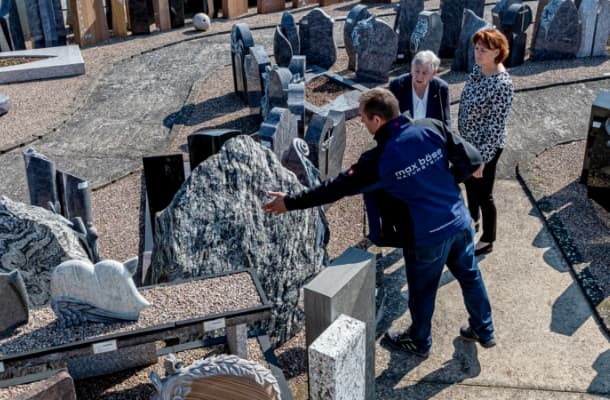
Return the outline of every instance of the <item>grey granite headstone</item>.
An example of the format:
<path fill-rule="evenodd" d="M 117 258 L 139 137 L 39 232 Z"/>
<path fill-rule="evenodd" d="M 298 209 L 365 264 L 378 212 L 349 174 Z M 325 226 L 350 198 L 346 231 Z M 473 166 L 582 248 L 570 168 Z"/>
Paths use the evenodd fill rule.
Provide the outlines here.
<path fill-rule="evenodd" d="M 484 4 L 484 0 L 441 0 L 441 17 L 443 24 L 443 33 L 439 55 L 442 58 L 453 58 L 457 49 L 461 35 L 463 16 L 465 9 L 471 9 L 478 17 L 483 18 Z"/>
<path fill-rule="evenodd" d="M 544 60 L 574 58 L 580 46 L 582 25 L 579 20 L 578 11 L 573 0 L 552 0 L 543 10 L 542 12 L 537 34 L 533 41 L 531 52 L 531 60 Z"/>
<path fill-rule="evenodd" d="M 278 65 L 282 67 L 288 67 L 291 59 L 293 55 L 292 47 L 289 41 L 284 35 L 278 25 L 275 30 L 273 41 L 273 49 L 275 60 Z"/>
<path fill-rule="evenodd" d="M 348 69 L 354 71 L 356 67 L 356 57 L 352 40 L 352 33 L 357 23 L 361 20 L 369 18 L 371 15 L 366 5 L 358 4 L 352 8 L 348 14 L 344 24 L 343 36 L 345 48 L 348 56 Z"/>
<path fill-rule="evenodd" d="M 275 153 L 277 158 L 281 160 L 283 153 L 292 143 L 293 139 L 298 137 L 298 124 L 296 118 L 287 108 L 274 107 L 261 125 L 258 135 L 259 142 L 264 146 L 270 149 Z"/>
<path fill-rule="evenodd" d="M 598 8 L 597 21 L 595 31 L 595 36 L 593 42 L 592 56 L 604 56 L 608 54 L 607 49 L 608 38 L 610 35 L 610 0 L 598 0 Z"/>
<path fill-rule="evenodd" d="M 245 76 L 244 65 L 245 55 L 249 53 L 249 48 L 255 45 L 249 28 L 247 24 L 240 23 L 233 26 L 231 34 L 231 44 L 232 66 L 233 77 L 235 93 L 246 102 L 248 90 L 247 85 L 247 80 Z"/>
<path fill-rule="evenodd" d="M 30 0 L 26 0 L 27 10 L 31 33 L 32 44 L 34 48 L 53 47 L 66 45 L 66 32 L 62 8 L 60 0 L 50 0 L 46 1 Z"/>
<path fill-rule="evenodd" d="M 0 116 L 4 115 L 4 114 L 8 113 L 11 107 L 11 104 L 10 97 L 7 95 L 0 93 Z"/>
<path fill-rule="evenodd" d="M 305 287 L 306 343 L 310 347 L 342 313 L 366 323 L 365 358 L 365 383 L 367 399 L 374 399 L 375 387 L 375 332 L 376 328 L 375 305 L 375 285 L 376 267 L 375 256 L 365 251 L 349 247 L 344 253 L 332 262 L 331 266 L 325 269 Z"/>
<path fill-rule="evenodd" d="M 580 46 L 576 54 L 577 58 L 589 57 L 591 56 L 597 18 L 597 0 L 581 0 L 578 9 L 578 14 L 582 25 Z"/>
<path fill-rule="evenodd" d="M 438 12 L 428 11 L 422 11 L 419 16 L 411 37 L 410 46 L 410 54 L 415 55 L 418 51 L 429 50 L 437 54 L 439 53 L 443 32 L 443 25 L 440 14 Z"/>
<path fill-rule="evenodd" d="M 390 25 L 384 21 L 373 16 L 369 18 L 359 21 L 352 33 L 352 38 L 354 49 L 356 53 L 356 77 L 358 81 L 373 82 L 387 82 L 388 74 L 395 59 L 398 49 L 399 38 Z"/>
<path fill-rule="evenodd" d="M 288 92 L 288 87 L 292 79 L 292 74 L 288 68 L 279 67 L 276 64 L 265 73 L 263 75 L 264 96 L 262 100 L 261 108 L 263 118 L 266 118 L 269 112 L 275 107 L 287 108 Z"/>
<path fill-rule="evenodd" d="M 451 68 L 455 71 L 472 71 L 475 62 L 474 55 L 474 46 L 472 42 L 472 37 L 477 31 L 493 27 L 490 23 L 479 17 L 472 11 L 468 9 L 464 9 L 463 23 L 457 49 L 455 53 L 455 58 Z"/>
<path fill-rule="evenodd" d="M 288 87 L 287 98 L 287 107 L 297 120 L 298 128 L 298 136 L 302 138 L 304 135 L 305 113 L 305 83 L 306 82 L 302 81 L 297 83 L 290 83 Z"/>
<path fill-rule="evenodd" d="M 292 74 L 292 82 L 298 82 L 305 79 L 306 67 L 306 56 L 293 56 L 288 67 Z"/>
<path fill-rule="evenodd" d="M 80 240 L 78 233 L 73 230 L 72 223 L 62 216 L 42 208 L 11 201 L 5 197 L 0 197 L 0 272 L 7 272 L 16 270 L 20 272 L 25 284 L 31 304 L 36 306 L 46 304 L 50 299 L 50 282 L 52 270 L 61 262 L 71 259 L 89 260 L 88 255 Z"/>
<path fill-rule="evenodd" d="M 416 25 L 419 13 L 424 10 L 424 0 L 400 0 L 398 11 L 395 24 L 395 30 L 398 35 L 398 47 L 397 60 L 404 62 L 410 62 L 410 52 L 409 54 L 411 35 Z"/>
<path fill-rule="evenodd" d="M 282 34 L 286 37 L 290 44 L 292 49 L 293 55 L 301 55 L 300 42 L 298 30 L 294 17 L 290 12 L 284 11 L 282 15 L 280 23 L 280 27 Z"/>
<path fill-rule="evenodd" d="M 507 38 L 509 46 L 509 53 L 508 57 L 504 62 L 505 67 L 512 67 L 520 65 L 524 62 L 527 39 L 526 31 L 532 22 L 533 16 L 531 8 L 527 5 L 520 3 L 516 3 L 501 12 L 500 17 L 500 29 Z"/>
<path fill-rule="evenodd" d="M 322 180 L 333 178 L 341 172 L 343 159 L 346 143 L 345 117 L 343 112 L 331 110 L 327 116 L 322 116 L 315 113 L 310 120 L 305 138 L 310 150 L 309 157 L 315 167 L 319 169 Z"/>
<path fill-rule="evenodd" d="M 375 397 L 367 397 L 365 377 L 365 323 L 342 314 L 324 331 L 308 349 L 309 387 L 309 400 L 357 400 L 371 399 Z"/>
<path fill-rule="evenodd" d="M 501 0 L 496 3 L 492 9 L 492 24 L 497 27 L 499 27 L 501 23 L 501 19 L 500 14 L 501 14 L 514 4 L 522 4 L 522 0 Z"/>
<path fill-rule="evenodd" d="M 100 323 L 110 323 L 120 321 L 136 321 L 139 317 L 141 310 L 151 304 L 139 293 L 132 278 L 134 272 L 121 263 L 113 260 L 106 260 L 99 262 L 94 265 L 89 261 L 77 260 L 68 260 L 58 265 L 53 271 L 51 278 L 52 309 L 58 317 L 61 328 L 82 325 L 89 322 Z"/>
<path fill-rule="evenodd" d="M 320 172 L 308 158 L 310 154 L 310 150 L 307 143 L 302 138 L 294 138 L 292 144 L 284 153 L 281 161 L 283 166 L 294 173 L 302 184 L 308 188 L 312 188 L 320 183 Z"/>
<path fill-rule="evenodd" d="M 264 93 L 264 89 L 262 85 L 263 80 L 262 75 L 270 65 L 270 60 L 263 46 L 253 46 L 249 48 L 249 53 L 245 58 L 244 68 L 247 91 L 247 101 L 250 108 L 257 109 L 261 104 L 261 99 Z"/>
<path fill-rule="evenodd" d="M 285 169 L 273 153 L 246 135 L 242 135 L 227 141 L 220 151 L 203 162 L 193 171 L 172 202 L 157 218 L 158 235 L 156 236 L 147 283 L 155 283 L 251 268 L 256 271 L 264 292 L 273 308 L 268 331 L 274 345 L 283 342 L 296 333 L 304 324 L 304 314 L 300 304 L 301 299 L 300 288 L 321 270 L 326 262 L 323 233 L 326 229 L 319 217 L 319 210 L 311 209 L 286 213 L 279 217 L 264 212 L 261 205 L 270 201 L 268 191 L 277 190 L 289 193 L 297 193 L 304 189 L 294 174 Z M 293 133 L 296 138 L 296 120 L 286 109 L 284 115 L 292 119 Z"/>
<path fill-rule="evenodd" d="M 299 33 L 301 49 L 301 55 L 306 56 L 308 65 L 315 65 L 325 69 L 329 68 L 336 62 L 336 50 L 334 40 L 334 21 L 326 12 L 319 8 L 315 8 L 301 19 L 299 25 Z"/>
<path fill-rule="evenodd" d="M 28 299 L 26 288 L 22 278 L 18 270 L 14 270 L 8 273 L 0 272 L 0 337 L 9 336 L 17 327 L 27 323 L 29 318 Z"/>
<path fill-rule="evenodd" d="M 30 198 L 30 203 L 34 206 L 39 206 L 57 213 L 61 213 L 61 207 L 56 178 L 56 168 L 54 163 L 42 154 L 37 152 L 32 148 L 28 148 L 24 153 L 25 168 Z"/>

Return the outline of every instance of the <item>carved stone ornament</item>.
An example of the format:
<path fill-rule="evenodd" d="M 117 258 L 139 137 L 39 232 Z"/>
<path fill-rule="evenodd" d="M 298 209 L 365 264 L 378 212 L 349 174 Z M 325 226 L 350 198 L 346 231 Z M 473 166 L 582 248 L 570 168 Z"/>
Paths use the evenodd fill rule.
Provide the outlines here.
<path fill-rule="evenodd" d="M 165 366 L 166 377 L 162 380 L 154 371 L 150 373 L 150 378 L 157 391 L 152 400 L 205 400 L 220 399 L 245 400 L 281 400 L 281 394 L 278 382 L 270 370 L 253 361 L 242 359 L 234 355 L 221 355 L 195 361 L 189 367 L 184 367 L 184 363 L 170 353 L 164 362 Z"/>

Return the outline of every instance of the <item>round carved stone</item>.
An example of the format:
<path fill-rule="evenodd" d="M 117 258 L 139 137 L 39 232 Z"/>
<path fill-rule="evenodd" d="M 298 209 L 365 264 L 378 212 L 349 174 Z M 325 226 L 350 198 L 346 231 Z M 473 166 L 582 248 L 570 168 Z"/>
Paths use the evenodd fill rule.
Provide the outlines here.
<path fill-rule="evenodd" d="M 206 14 L 202 13 L 198 13 L 194 15 L 192 19 L 192 23 L 195 28 L 196 29 L 200 31 L 206 31 L 210 28 L 211 24 L 210 18 Z"/>

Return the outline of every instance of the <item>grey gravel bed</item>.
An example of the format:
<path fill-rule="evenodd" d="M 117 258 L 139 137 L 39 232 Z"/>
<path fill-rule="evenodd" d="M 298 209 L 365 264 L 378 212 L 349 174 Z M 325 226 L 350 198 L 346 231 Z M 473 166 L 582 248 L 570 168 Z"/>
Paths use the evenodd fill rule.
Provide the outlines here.
<path fill-rule="evenodd" d="M 49 306 L 31 310 L 28 324 L 22 327 L 13 335 L 0 341 L 0 355 L 6 356 L 68 344 L 91 339 L 107 335 L 134 331 L 166 324 L 171 321 L 180 321 L 249 308 L 261 305 L 260 297 L 249 273 L 239 273 L 223 276 L 169 285 L 156 286 L 141 290 L 141 294 L 152 304 L 143 310 L 138 321 L 112 324 L 88 324 L 84 326 L 61 329 L 55 314 Z"/>

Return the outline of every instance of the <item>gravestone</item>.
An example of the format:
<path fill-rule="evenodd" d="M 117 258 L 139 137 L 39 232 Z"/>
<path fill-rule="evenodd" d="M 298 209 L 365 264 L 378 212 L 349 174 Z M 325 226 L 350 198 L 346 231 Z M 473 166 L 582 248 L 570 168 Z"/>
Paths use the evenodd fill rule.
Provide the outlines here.
<path fill-rule="evenodd" d="M 25 168 L 30 198 L 30 203 L 34 206 L 38 206 L 57 213 L 61 213 L 61 207 L 56 178 L 56 168 L 54 163 L 42 154 L 37 152 L 32 148 L 28 148 L 24 153 Z"/>
<path fill-rule="evenodd" d="M 34 306 L 46 304 L 50 299 L 50 279 L 52 270 L 63 261 L 70 259 L 89 260 L 87 252 L 70 222 L 62 216 L 42 208 L 12 201 L 5 197 L 0 197 L 0 272 L 10 272 L 16 269 L 20 272 L 26 287 L 30 303 Z"/>
<path fill-rule="evenodd" d="M 16 0 L 0 0 L 0 36 L 4 36 L 5 46 L 0 42 L 0 51 L 8 51 L 25 50 L 25 45 L 23 32 L 21 27 L 21 23 L 19 18 Z M 2 48 L 6 46 L 8 48 Z"/>
<path fill-rule="evenodd" d="M 352 38 L 354 49 L 356 53 L 356 77 L 358 81 L 375 82 L 386 82 L 388 78 L 388 74 L 395 59 L 399 47 L 399 37 L 394 31 L 391 26 L 384 21 L 372 16 L 370 18 L 359 21 L 352 33 Z"/>
<path fill-rule="evenodd" d="M 358 4 L 352 8 L 348 14 L 344 24 L 343 36 L 345 48 L 348 56 L 348 69 L 354 71 L 356 67 L 356 57 L 352 40 L 352 33 L 357 23 L 361 20 L 369 18 L 371 15 L 366 5 Z"/>
<path fill-rule="evenodd" d="M 289 41 L 292 49 L 293 55 L 300 55 L 300 42 L 298 30 L 294 17 L 291 13 L 285 11 L 282 15 L 280 22 L 280 28 L 283 34 Z"/>
<path fill-rule="evenodd" d="M 306 66 L 306 56 L 293 56 L 288 67 L 292 74 L 292 82 L 299 82 L 305 80 Z"/>
<path fill-rule="evenodd" d="M 233 26 L 231 34 L 231 44 L 232 66 L 233 77 L 235 92 L 243 101 L 247 101 L 247 95 L 248 91 L 244 65 L 245 55 L 249 53 L 249 48 L 254 46 L 254 41 L 249 28 L 247 24 L 240 23 Z"/>
<path fill-rule="evenodd" d="M 309 148 L 309 158 L 313 164 L 320 172 L 321 179 L 325 180 L 336 177 L 342 170 L 342 164 L 346 143 L 345 113 L 331 110 L 327 116 L 322 116 L 315 113 L 310 120 L 305 138 Z"/>
<path fill-rule="evenodd" d="M 262 85 L 263 80 L 262 76 L 270 65 L 270 60 L 263 46 L 253 46 L 249 48 L 249 54 L 245 56 L 244 68 L 245 70 L 245 86 L 247 89 L 247 100 L 249 107 L 255 109 L 261 106 L 261 99 L 264 94 L 264 89 Z"/>
<path fill-rule="evenodd" d="M 150 25 L 152 22 L 152 14 L 153 16 L 152 3 L 148 0 L 129 0 L 128 3 L 129 11 L 130 29 L 133 34 L 146 34 L 150 33 Z"/>
<path fill-rule="evenodd" d="M 298 135 L 300 138 L 304 137 L 305 109 L 305 83 L 306 82 L 302 81 L 297 83 L 291 83 L 288 85 L 287 100 L 287 106 L 290 111 L 295 117 L 297 121 L 298 131 Z"/>
<path fill-rule="evenodd" d="M 169 0 L 170 22 L 172 30 L 173 29 L 181 27 L 185 25 L 184 6 L 184 0 Z"/>
<path fill-rule="evenodd" d="M 66 32 L 61 4 L 61 0 L 36 1 L 38 0 L 25 0 L 27 8 L 30 30 L 33 48 L 38 48 L 62 46 L 66 45 Z"/>
<path fill-rule="evenodd" d="M 330 68 L 336 62 L 336 50 L 334 42 L 334 21 L 326 12 L 319 8 L 315 8 L 301 19 L 299 25 L 299 34 L 301 50 L 301 55 L 306 56 L 308 65 L 316 65 L 324 69 Z"/>
<path fill-rule="evenodd" d="M 512 67 L 523 64 L 524 60 L 526 48 L 527 36 L 526 31 L 532 22 L 532 11 L 529 6 L 520 3 L 516 3 L 501 12 L 500 17 L 500 29 L 507 38 L 509 46 L 509 53 L 508 57 L 504 62 L 505 67 Z"/>
<path fill-rule="evenodd" d="M 285 169 L 271 150 L 265 148 L 248 136 L 241 135 L 226 142 L 219 152 L 203 162 L 191 174 L 171 204 L 157 218 L 158 233 L 155 237 L 152 261 L 147 278 L 147 284 L 204 276 L 249 268 L 253 268 L 260 280 L 262 288 L 273 308 L 268 328 L 272 342 L 276 345 L 293 336 L 304 324 L 304 316 L 300 288 L 321 270 L 326 262 L 324 243 L 326 226 L 319 217 L 319 210 L 311 209 L 288 213 L 278 216 L 265 213 L 261 206 L 269 201 L 268 190 L 276 189 L 295 194 L 304 189 L 294 174 Z M 292 138 L 296 137 L 296 120 L 286 109 L 282 115 L 292 120 Z"/>
<path fill-rule="evenodd" d="M 165 372 L 165 378 L 160 378 L 154 370 L 149 374 L 156 391 L 155 399 L 163 400 L 176 399 L 188 400 L 211 399 L 254 400 L 280 400 L 282 396 L 278 382 L 270 370 L 255 362 L 232 355 L 223 354 L 196 360 L 190 366 L 185 366 L 183 362 L 170 353 L 164 362 Z"/>
<path fill-rule="evenodd" d="M 322 271 L 309 283 L 305 287 L 306 342 L 308 346 L 312 345 L 333 322 L 343 314 L 366 323 L 365 356 L 365 362 L 360 364 L 365 366 L 365 377 L 366 399 L 373 399 L 375 391 L 375 332 L 376 328 L 375 305 L 375 287 L 376 265 L 375 256 L 365 251 L 354 248 L 348 248 L 344 253 L 332 262 L 330 266 Z"/>
<path fill-rule="evenodd" d="M 0 304 L 0 338 L 11 335 L 16 328 L 27 323 L 29 318 L 28 299 L 26 288 L 20 273 L 18 270 L 13 270 L 8 273 L 0 272 Z"/>
<path fill-rule="evenodd" d="M 61 369 L 48 378 L 29 384 L 27 392 L 22 394 L 14 400 L 77 400 L 73 378 L 65 369 Z"/>
<path fill-rule="evenodd" d="M 595 31 L 595 36 L 593 42 L 593 49 L 591 55 L 595 57 L 600 56 L 605 56 L 608 54 L 607 50 L 608 38 L 610 35 L 610 0 L 598 0 L 598 8 L 597 21 Z"/>
<path fill-rule="evenodd" d="M 441 0 L 441 18 L 443 25 L 443 34 L 439 54 L 440 58 L 454 58 L 461 36 L 463 17 L 465 9 L 469 9 L 478 17 L 483 18 L 484 6 L 484 0 Z"/>
<path fill-rule="evenodd" d="M 320 183 L 320 172 L 312 163 L 308 158 L 309 154 L 309 148 L 307 144 L 302 138 L 294 138 L 292 144 L 284 153 L 281 161 L 283 166 L 287 169 L 293 172 L 301 183 L 308 188 L 312 188 L 316 186 Z"/>
<path fill-rule="evenodd" d="M 365 324 L 361 321 L 342 314 L 316 339 L 308 349 L 309 387 L 309 400 L 342 399 L 359 400 L 374 399 L 374 395 L 367 397 L 365 375 Z"/>
<path fill-rule="evenodd" d="M 52 308 L 58 318 L 60 327 L 64 328 L 92 323 L 109 323 L 125 321 L 138 321 L 141 310 L 150 305 L 148 301 L 139 293 L 132 278 L 135 269 L 130 271 L 123 263 L 111 260 L 100 261 L 94 265 L 90 261 L 78 260 L 68 260 L 58 265 L 53 271 L 51 278 L 51 284 Z"/>
<path fill-rule="evenodd" d="M 400 0 L 399 7 L 394 28 L 398 36 L 398 45 L 397 60 L 403 62 L 410 62 L 410 55 L 409 53 L 411 36 L 416 25 L 419 13 L 424 10 L 424 0 Z"/>
<path fill-rule="evenodd" d="M 579 48 L 576 54 L 577 58 L 589 57 L 591 56 L 597 18 L 597 0 L 581 0 L 578 9 L 578 15 L 582 25 L 580 44 Z"/>
<path fill-rule="evenodd" d="M 533 41 L 531 52 L 531 60 L 546 60 L 574 58 L 580 46 L 582 25 L 579 19 L 577 8 L 572 0 L 552 0 L 549 4 L 545 6 L 542 12 L 537 34 Z"/>
<path fill-rule="evenodd" d="M 418 19 L 412 34 L 410 44 L 410 51 L 412 55 L 424 50 L 429 50 L 437 54 L 439 54 L 443 32 L 443 25 L 440 14 L 438 12 L 428 11 L 423 11 L 418 15 Z"/>
<path fill-rule="evenodd" d="M 225 142 L 230 139 L 241 134 L 241 130 L 229 129 L 214 129 L 204 128 L 194 132 L 187 137 L 190 167 L 191 171 L 195 169 L 204 160 L 217 153 Z"/>
<path fill-rule="evenodd" d="M 167 155 L 144 157 L 143 160 L 144 173 L 146 182 L 146 188 L 152 231 L 154 235 L 156 231 L 155 219 L 157 214 L 170 204 L 176 193 L 180 188 L 185 180 L 184 173 L 184 164 L 182 154 Z"/>
<path fill-rule="evenodd" d="M 288 68 L 279 67 L 275 65 L 270 69 L 268 69 L 263 75 L 264 96 L 261 103 L 261 111 L 264 119 L 274 107 L 287 108 L 288 92 L 288 87 L 292 78 L 292 74 Z"/>
<path fill-rule="evenodd" d="M 275 58 L 277 65 L 284 67 L 288 67 L 292 58 L 293 54 L 292 46 L 290 42 L 282 32 L 280 26 L 277 26 L 275 30 L 273 42 L 273 50 Z"/>
<path fill-rule="evenodd" d="M 492 15 L 492 24 L 497 27 L 500 27 L 501 23 L 501 19 L 500 15 L 504 12 L 510 7 L 514 4 L 522 4 L 522 0 L 499 0 L 494 6 L 491 11 Z"/>
<path fill-rule="evenodd" d="M 4 94 L 0 93 L 0 116 L 4 115 L 5 114 L 10 110 L 11 104 L 10 97 Z"/>
<path fill-rule="evenodd" d="M 264 146 L 270 149 L 275 153 L 277 158 L 281 160 L 283 153 L 292 143 L 293 139 L 298 138 L 298 124 L 294 115 L 288 110 L 284 108 L 274 107 L 261 125 L 258 135 L 259 142 Z"/>
<path fill-rule="evenodd" d="M 471 10 L 465 8 L 464 12 L 463 21 L 458 46 L 455 52 L 455 58 L 451 68 L 454 71 L 464 71 L 471 72 L 475 62 L 474 55 L 474 46 L 472 42 L 472 37 L 477 31 L 493 27 L 490 23 L 479 17 Z"/>

